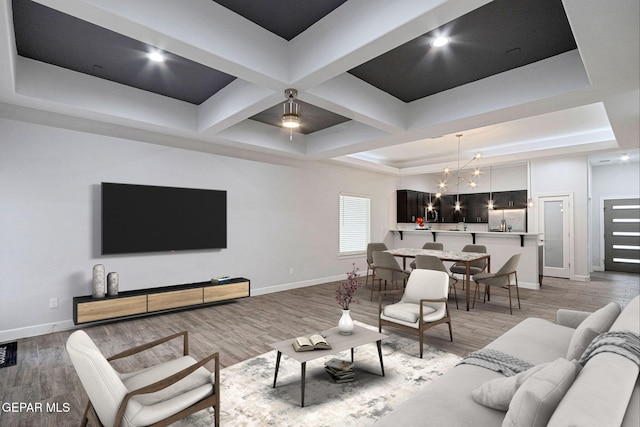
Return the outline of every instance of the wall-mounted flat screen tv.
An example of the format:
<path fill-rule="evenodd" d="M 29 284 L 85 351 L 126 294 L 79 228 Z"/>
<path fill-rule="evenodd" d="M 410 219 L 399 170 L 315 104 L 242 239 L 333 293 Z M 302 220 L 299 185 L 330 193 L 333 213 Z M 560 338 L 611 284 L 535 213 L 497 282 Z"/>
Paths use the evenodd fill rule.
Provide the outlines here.
<path fill-rule="evenodd" d="M 227 191 L 216 190 L 110 183 L 101 183 L 102 242 L 102 255 L 115 254 L 210 249 L 227 248 Z"/>

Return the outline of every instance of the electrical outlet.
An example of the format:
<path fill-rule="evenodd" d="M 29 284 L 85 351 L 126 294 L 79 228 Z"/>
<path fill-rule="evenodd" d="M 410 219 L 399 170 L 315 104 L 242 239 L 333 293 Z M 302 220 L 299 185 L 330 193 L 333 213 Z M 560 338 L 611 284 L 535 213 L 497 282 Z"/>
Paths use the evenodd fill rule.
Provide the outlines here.
<path fill-rule="evenodd" d="M 292 275 L 294 274 L 294 269 L 292 268 L 289 269 L 289 274 Z"/>
<path fill-rule="evenodd" d="M 50 299 L 50 303 L 49 305 L 50 309 L 54 309 L 58 308 L 58 299 L 56 298 L 52 298 Z"/>

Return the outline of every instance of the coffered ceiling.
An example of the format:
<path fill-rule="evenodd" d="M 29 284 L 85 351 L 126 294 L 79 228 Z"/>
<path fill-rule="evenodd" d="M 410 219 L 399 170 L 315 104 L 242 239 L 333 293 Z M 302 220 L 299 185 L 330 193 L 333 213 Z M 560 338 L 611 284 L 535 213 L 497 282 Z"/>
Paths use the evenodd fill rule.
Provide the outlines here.
<path fill-rule="evenodd" d="M 617 0 L 614 7 L 598 0 L 403 0 L 263 1 L 191 0 L 185 3 L 166 0 L 0 0 L 0 59 L 0 116 L 213 153 L 273 162 L 288 159 L 334 161 L 396 175 L 436 172 L 457 158 L 457 134 L 461 134 L 461 156 L 481 151 L 483 165 L 523 162 L 531 159 L 580 153 L 600 156 L 630 151 L 637 161 L 639 135 L 639 13 L 637 0 Z M 285 88 L 296 88 L 301 106 L 301 128 L 292 135 L 280 127 Z M 145 56 L 153 50 L 165 54 L 165 62 L 153 63 Z M 448 36 L 449 43 L 441 48 L 431 45 L 436 36 Z"/>

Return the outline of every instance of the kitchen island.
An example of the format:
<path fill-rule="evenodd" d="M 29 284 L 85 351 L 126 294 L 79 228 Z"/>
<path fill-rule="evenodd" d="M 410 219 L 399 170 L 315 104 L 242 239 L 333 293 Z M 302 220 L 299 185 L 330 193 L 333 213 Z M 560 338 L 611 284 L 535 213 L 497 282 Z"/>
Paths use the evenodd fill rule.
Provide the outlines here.
<path fill-rule="evenodd" d="M 467 230 L 453 230 L 432 228 L 431 230 L 425 229 L 396 228 L 391 230 L 392 248 L 421 248 L 424 243 L 437 241 L 444 245 L 444 250 L 453 251 L 460 251 L 465 245 L 470 244 L 484 245 L 491 256 L 491 272 L 496 272 L 513 254 L 520 253 L 521 257 L 517 271 L 518 275 L 518 283 L 521 288 L 539 289 L 541 284 L 541 268 L 540 233 L 518 232 L 492 232 L 480 230 L 470 225 Z M 446 263 L 447 269 L 452 263 Z"/>

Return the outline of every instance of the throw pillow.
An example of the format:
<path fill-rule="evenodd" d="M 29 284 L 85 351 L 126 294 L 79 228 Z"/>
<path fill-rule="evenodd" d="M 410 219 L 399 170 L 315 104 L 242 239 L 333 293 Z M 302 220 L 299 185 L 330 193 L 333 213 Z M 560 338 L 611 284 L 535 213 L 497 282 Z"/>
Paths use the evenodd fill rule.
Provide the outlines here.
<path fill-rule="evenodd" d="M 507 411 L 510 403 L 514 395 L 518 389 L 527 379 L 547 366 L 548 362 L 535 366 L 525 371 L 509 377 L 501 377 L 486 382 L 476 389 L 472 391 L 472 398 L 478 403 L 485 406 L 502 411 Z"/>
<path fill-rule="evenodd" d="M 576 360 L 570 362 L 565 359 L 557 359 L 525 381 L 515 393 L 510 403 L 502 425 L 504 427 L 542 427 L 546 426 L 557 406 L 574 381 L 580 366 Z"/>
<path fill-rule="evenodd" d="M 570 341 L 566 359 L 570 360 L 579 359 L 586 348 L 596 336 L 604 332 L 608 331 L 622 310 L 619 305 L 611 301 L 609 304 L 589 315 L 575 330 Z"/>

